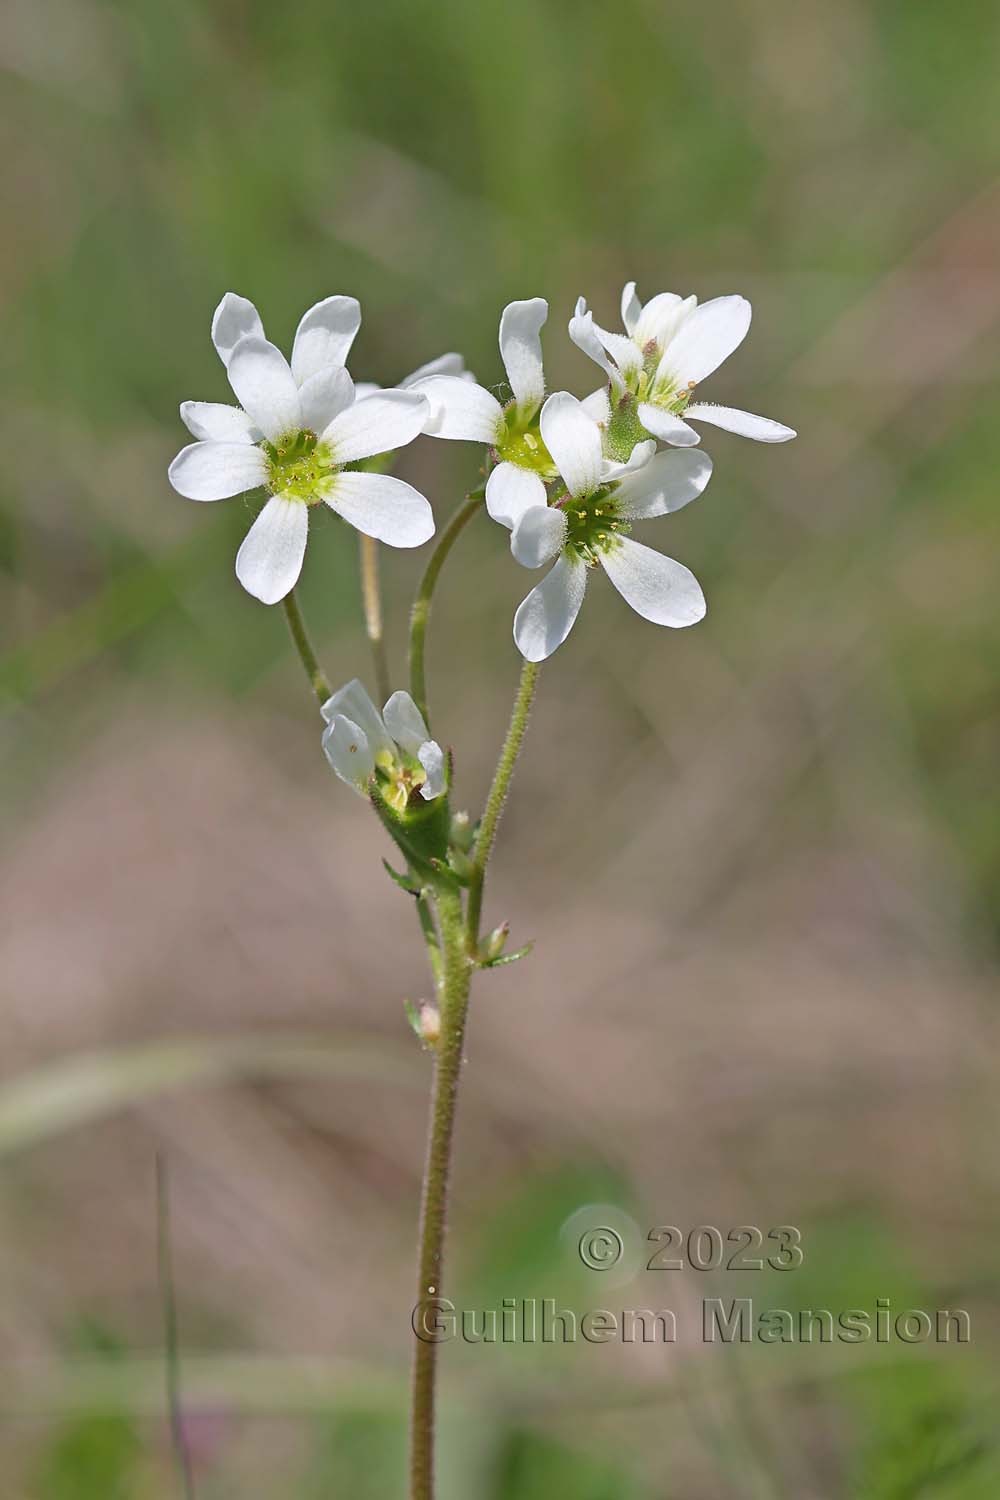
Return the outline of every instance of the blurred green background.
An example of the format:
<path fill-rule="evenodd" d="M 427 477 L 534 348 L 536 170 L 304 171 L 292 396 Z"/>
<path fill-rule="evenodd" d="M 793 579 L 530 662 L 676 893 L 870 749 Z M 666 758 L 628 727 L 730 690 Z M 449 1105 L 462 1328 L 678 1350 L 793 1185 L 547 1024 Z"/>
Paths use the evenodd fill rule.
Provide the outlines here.
<path fill-rule="evenodd" d="M 710 614 L 697 631 L 658 633 L 602 588 L 547 671 L 488 891 L 487 915 L 539 943 L 529 963 L 482 977 L 473 1015 L 455 1188 L 454 1287 L 464 1306 L 550 1294 L 575 1307 L 672 1306 L 689 1335 L 674 1346 L 445 1349 L 441 1500 L 994 1497 L 1000 1490 L 996 1424 L 997 902 L 1000 891 L 997 328 L 1000 317 L 1000 10 L 977 2 L 740 0 L 685 11 L 648 0 L 406 4 L 10 0 L 0 19 L 5 216 L 1 517 L 6 833 L 0 867 L 0 1358 L 4 1496 L 88 1500 L 177 1495 L 166 1425 L 153 1161 L 169 1162 L 185 1402 L 200 1499 L 402 1495 L 412 1251 L 428 1066 L 406 1029 L 400 1000 L 427 992 L 415 923 L 378 865 L 385 843 L 367 809 L 330 776 L 281 616 L 243 595 L 231 571 L 247 506 L 192 507 L 167 487 L 180 398 L 227 399 L 208 321 L 227 287 L 252 297 L 285 347 L 304 307 L 335 291 L 359 295 L 365 316 L 351 371 L 390 384 L 444 349 L 461 349 L 484 384 L 498 383 L 497 318 L 509 298 L 546 295 L 548 383 L 586 393 L 596 382 L 564 328 L 579 293 L 613 327 L 620 288 L 747 294 L 756 308 L 752 334 L 706 394 L 795 425 L 796 443 L 767 449 L 706 428 L 716 474 L 704 500 L 649 532 L 703 580 Z M 509 620 L 528 580 L 485 520 L 457 548 L 430 634 L 435 728 L 456 747 L 459 803 L 480 804 L 517 674 Z M 703 1295 L 753 1295 L 763 1305 L 968 1307 L 971 1346 L 705 1347 L 695 1314 Z M 564 1226 L 622 1213 L 633 1270 L 652 1224 L 798 1224 L 807 1256 L 795 1275 L 640 1271 L 632 1282 L 581 1269 Z M 300 592 L 334 680 L 367 673 L 352 536 L 329 519 L 316 527 Z M 444 516 L 476 474 L 473 450 L 421 439 L 400 464 Z M 421 558 L 397 553 L 383 562 L 395 669 Z"/>

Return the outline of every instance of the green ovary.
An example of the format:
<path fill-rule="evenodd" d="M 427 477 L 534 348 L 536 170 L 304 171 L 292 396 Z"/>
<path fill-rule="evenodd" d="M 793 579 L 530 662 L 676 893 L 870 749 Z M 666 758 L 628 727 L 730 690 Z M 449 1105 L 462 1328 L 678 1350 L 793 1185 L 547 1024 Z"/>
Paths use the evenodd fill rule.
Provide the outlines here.
<path fill-rule="evenodd" d="M 525 422 L 523 414 L 513 402 L 505 411 L 505 427 L 496 444 L 496 451 L 500 459 L 536 473 L 545 480 L 555 478 L 557 473 L 556 467 L 541 437 L 536 412 L 532 420 Z"/>
<path fill-rule="evenodd" d="M 682 391 L 669 381 L 657 382 L 644 370 L 635 382 L 634 388 L 616 400 L 612 394 L 610 421 L 606 430 L 605 449 L 607 456 L 619 462 L 627 462 L 636 444 L 648 440 L 650 434 L 641 426 L 637 409 L 641 403 L 647 403 L 678 416 L 682 415 L 691 398 L 694 386 Z"/>
<path fill-rule="evenodd" d="M 322 499 L 321 488 L 336 470 L 329 446 L 318 442 L 316 434 L 308 430 L 302 430 L 274 443 L 265 442 L 262 446 L 268 461 L 268 487 L 273 493 L 308 504 L 318 503 Z"/>
<path fill-rule="evenodd" d="M 376 774 L 383 799 L 396 813 L 402 813 L 427 779 L 425 770 L 416 759 L 402 754 L 396 760 L 386 752 L 381 752 L 376 758 Z"/>
<path fill-rule="evenodd" d="M 589 566 L 594 566 L 602 553 L 610 552 L 621 537 L 628 534 L 630 528 L 614 497 L 614 486 L 608 486 L 585 498 L 570 498 L 562 507 L 568 525 L 564 549 Z"/>

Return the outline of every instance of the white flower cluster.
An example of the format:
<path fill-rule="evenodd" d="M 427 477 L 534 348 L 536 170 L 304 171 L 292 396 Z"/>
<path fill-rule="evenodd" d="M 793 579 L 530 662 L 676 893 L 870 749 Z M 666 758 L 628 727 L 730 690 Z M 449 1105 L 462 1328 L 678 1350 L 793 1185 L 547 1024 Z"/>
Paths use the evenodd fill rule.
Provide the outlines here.
<path fill-rule="evenodd" d="M 630 538 L 632 523 L 677 511 L 704 491 L 713 468 L 690 421 L 705 421 L 763 442 L 785 442 L 795 432 L 768 418 L 692 400 L 695 388 L 743 342 L 752 314 L 746 298 L 728 295 L 705 303 L 664 292 L 642 305 L 631 282 L 622 296 L 623 334 L 603 330 L 580 298 L 569 328 L 571 339 L 603 369 L 607 384 L 582 401 L 564 391 L 546 397 L 540 336 L 549 309 L 542 298 L 513 302 L 502 312 L 499 343 L 511 394 L 505 404 L 474 380 L 457 353 L 423 366 L 393 391 L 353 383 L 344 364 L 362 320 L 358 301 L 341 295 L 325 299 L 302 316 L 288 361 L 266 337 L 254 304 L 229 292 L 216 309 L 211 333 L 239 406 L 185 401 L 180 414 L 195 439 L 170 464 L 170 482 L 185 497 L 206 502 L 262 488 L 270 494 L 237 554 L 236 573 L 247 590 L 268 605 L 286 597 L 298 579 L 306 549 L 309 507 L 321 502 L 366 535 L 397 547 L 418 547 L 435 532 L 427 499 L 399 478 L 358 465 L 406 445 L 420 434 L 485 444 L 492 461 L 485 496 L 488 514 L 509 530 L 512 554 L 526 568 L 553 567 L 515 612 L 514 639 L 524 658 L 535 663 L 546 658 L 567 638 L 582 605 L 588 573 L 599 564 L 628 603 L 645 619 L 675 628 L 694 624 L 706 613 L 702 590 L 689 569 Z M 329 738 L 338 771 L 355 755 L 369 778 L 392 742 L 405 747 L 409 775 L 424 757 L 410 742 L 424 728 L 411 722 L 408 741 L 400 741 L 389 722 L 401 713 L 396 694 L 376 722 L 331 710 Z M 423 796 L 435 796 L 436 775 L 427 766 Z"/>

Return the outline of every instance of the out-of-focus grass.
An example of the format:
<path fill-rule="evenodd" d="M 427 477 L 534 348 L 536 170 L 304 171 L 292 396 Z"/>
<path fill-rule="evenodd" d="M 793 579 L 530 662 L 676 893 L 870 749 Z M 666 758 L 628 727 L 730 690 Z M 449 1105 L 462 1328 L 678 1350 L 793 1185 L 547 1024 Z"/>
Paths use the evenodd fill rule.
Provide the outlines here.
<path fill-rule="evenodd" d="M 1000 738 L 996 377 L 1000 12 L 976 4 L 738 2 L 683 12 L 645 0 L 617 4 L 301 3 L 15 0 L 0 23 L 3 161 L 11 207 L 0 269 L 5 308 L 0 506 L 4 694 L 15 840 L 126 703 L 163 701 L 175 718 L 257 695 L 280 722 L 290 699 L 282 621 L 241 594 L 230 573 L 247 506 L 192 507 L 168 490 L 164 464 L 184 439 L 175 408 L 181 396 L 225 399 L 225 379 L 208 340 L 209 313 L 227 286 L 254 297 L 274 338 L 286 342 L 303 307 L 334 290 L 357 293 L 366 313 L 353 373 L 390 383 L 444 348 L 461 348 L 486 384 L 497 382 L 496 319 L 505 299 L 543 293 L 552 305 L 546 352 L 550 385 L 586 391 L 591 376 L 562 330 L 578 292 L 612 323 L 620 284 L 635 275 L 642 291 L 748 292 L 758 314 L 747 348 L 713 379 L 710 396 L 774 414 L 802 431 L 792 448 L 763 450 L 714 434 L 717 471 L 710 494 L 656 541 L 694 565 L 711 600 L 708 643 L 665 656 L 598 589 L 562 670 L 602 684 L 609 721 L 635 723 L 674 772 L 698 763 L 728 711 L 784 716 L 788 761 L 772 820 L 751 833 L 747 883 L 792 825 L 817 847 L 832 826 L 880 850 L 901 879 L 920 869 L 930 931 L 901 906 L 886 915 L 882 941 L 899 921 L 901 964 L 944 949 L 986 969 L 994 962 L 1000 853 L 996 756 Z M 447 1493 L 515 1500 L 732 1494 L 984 1497 L 996 1492 L 996 1458 L 984 1444 L 976 1385 L 943 1361 L 801 1383 L 802 1441 L 790 1448 L 774 1432 L 788 1405 L 754 1406 L 763 1354 L 754 1350 L 750 1406 L 737 1385 L 690 1401 L 698 1421 L 533 1421 L 498 1402 L 448 1436 Z M 331 1394 L 332 1413 L 262 1439 L 225 1420 L 197 1451 L 204 1495 L 397 1493 L 402 1448 L 397 1398 L 349 1403 Z M 161 1433 L 124 1409 L 62 1415 L 54 1402 L 46 1420 L 12 1436 L 9 1482 L 49 1500 L 174 1493 Z M 444 620 L 463 627 L 457 687 L 435 675 L 457 720 L 472 661 L 509 671 L 508 611 L 516 596 L 502 547 L 469 537 Z M 340 676 L 358 669 L 339 644 L 358 622 L 352 539 L 321 516 L 303 580 L 306 604 Z M 474 1235 L 460 1249 L 469 1283 L 505 1288 L 551 1237 L 552 1163 L 532 1161 L 493 1260 L 477 1265 Z M 585 760 L 585 786 L 561 773 L 583 862 L 606 831 L 594 786 L 623 797 L 633 827 L 650 781 L 641 757 L 616 789 Z M 864 1217 L 842 1231 L 840 1266 L 865 1266 L 842 1296 L 861 1301 L 907 1277 Z M 469 479 L 469 453 L 423 442 L 410 461 L 442 514 Z M 396 662 L 413 559 L 385 558 Z M 32 1340 L 59 1352 L 64 1328 L 33 1281 Z M 568 834 L 552 834 L 539 888 L 560 888 L 573 856 Z M 9 1200 L 59 1220 L 25 1158 Z M 728 877 L 725 859 L 703 877 L 709 901 Z M 824 1262 L 817 1299 L 832 1300 L 834 1264 Z M 112 1367 L 127 1356 L 111 1342 L 96 1353 Z M 101 1316 L 129 1322 L 113 1298 Z M 200 1335 L 215 1329 L 208 1296 Z"/>

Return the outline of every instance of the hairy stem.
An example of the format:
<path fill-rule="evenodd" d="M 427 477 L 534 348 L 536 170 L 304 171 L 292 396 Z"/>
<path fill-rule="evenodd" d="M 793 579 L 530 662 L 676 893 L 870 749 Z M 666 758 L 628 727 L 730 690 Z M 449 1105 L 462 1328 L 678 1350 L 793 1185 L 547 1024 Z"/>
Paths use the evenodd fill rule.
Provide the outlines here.
<path fill-rule="evenodd" d="M 481 914 L 486 870 L 492 851 L 500 818 L 506 801 L 517 759 L 521 749 L 540 672 L 540 664 L 524 661 L 509 725 L 490 789 L 478 832 L 473 861 L 474 868 L 469 887 L 466 923 L 467 950 L 471 957 L 477 953 L 479 943 Z"/>
<path fill-rule="evenodd" d="M 360 574 L 366 631 L 371 648 L 377 696 L 379 705 L 386 703 L 391 691 L 391 681 L 383 630 L 379 569 L 378 541 L 360 532 Z"/>
<path fill-rule="evenodd" d="M 330 696 L 331 690 L 328 680 L 321 667 L 310 641 L 294 590 L 284 597 L 283 605 L 291 636 L 310 683 L 313 692 L 321 706 Z"/>
<path fill-rule="evenodd" d="M 455 542 L 465 526 L 479 508 L 484 492 L 482 487 L 469 494 L 456 510 L 440 535 L 417 590 L 411 612 L 409 653 L 410 687 L 411 694 L 425 720 L 429 724 L 425 669 L 425 641 L 433 594 L 442 568 Z"/>
<path fill-rule="evenodd" d="M 415 1346 L 412 1386 L 410 1500 L 434 1500 L 434 1447 L 437 1341 L 428 1335 L 434 1328 L 434 1306 L 442 1296 L 443 1263 L 452 1150 L 472 968 L 465 949 L 461 898 L 455 890 L 440 888 L 437 897 L 442 949 L 443 977 L 440 992 L 441 1027 L 436 1054 L 422 1200 L 418 1260 L 417 1305 L 414 1316 Z"/>

